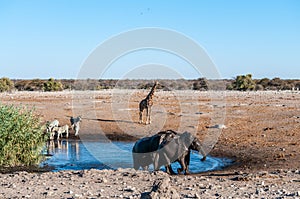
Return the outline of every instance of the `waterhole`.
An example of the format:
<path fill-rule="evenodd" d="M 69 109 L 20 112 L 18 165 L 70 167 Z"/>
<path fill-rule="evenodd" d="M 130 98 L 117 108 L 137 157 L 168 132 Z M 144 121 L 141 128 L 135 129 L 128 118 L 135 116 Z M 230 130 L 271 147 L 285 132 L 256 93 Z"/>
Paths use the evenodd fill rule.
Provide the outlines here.
<path fill-rule="evenodd" d="M 70 170 L 97 169 L 106 169 L 129 168 L 133 168 L 132 152 L 131 152 L 134 142 L 121 142 L 117 141 L 113 142 L 105 142 L 85 141 L 83 142 L 79 140 L 55 140 L 47 143 L 47 147 L 44 152 L 47 158 L 41 165 L 42 167 L 47 166 L 53 168 L 52 171 Z M 205 161 L 199 161 L 203 157 L 197 153 L 199 152 L 192 152 L 190 160 L 190 165 L 189 169 L 191 173 L 198 173 L 215 170 L 219 170 L 232 164 L 232 160 L 225 158 L 220 158 L 209 156 L 208 155 Z M 180 165 L 177 163 L 173 163 L 172 167 L 175 172 Z M 152 165 L 149 170 L 153 170 Z M 160 170 L 165 170 L 162 166 Z"/>

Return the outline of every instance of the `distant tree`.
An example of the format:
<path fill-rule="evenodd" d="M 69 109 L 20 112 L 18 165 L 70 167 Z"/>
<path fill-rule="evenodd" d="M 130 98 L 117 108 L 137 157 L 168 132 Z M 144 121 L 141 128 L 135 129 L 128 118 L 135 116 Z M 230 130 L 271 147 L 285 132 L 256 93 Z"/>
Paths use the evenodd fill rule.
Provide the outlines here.
<path fill-rule="evenodd" d="M 63 90 L 63 86 L 61 82 L 57 81 L 52 78 L 51 78 L 46 82 L 44 84 L 43 90 L 46 91 L 61 91 Z"/>
<path fill-rule="evenodd" d="M 278 77 L 273 78 L 271 81 L 270 79 L 269 85 L 271 90 L 279 90 L 284 89 L 282 88 L 286 85 L 285 84 L 284 80 L 282 80 Z"/>
<path fill-rule="evenodd" d="M 208 82 L 206 78 L 198 78 L 195 82 L 194 80 L 193 86 L 193 90 L 208 90 Z"/>
<path fill-rule="evenodd" d="M 297 82 L 295 85 L 295 89 L 300 90 L 300 82 Z"/>
<path fill-rule="evenodd" d="M 138 85 L 138 89 L 150 89 L 151 88 L 151 84 L 149 83 L 141 83 Z"/>
<path fill-rule="evenodd" d="M 252 75 L 250 74 L 246 74 L 248 75 L 241 75 L 237 76 L 233 82 L 231 87 L 232 89 L 241 91 L 254 90 L 255 88 L 255 83 L 253 79 L 252 81 Z"/>
<path fill-rule="evenodd" d="M 256 84 L 259 85 L 260 85 L 264 88 L 262 89 L 267 89 L 269 85 L 270 81 L 271 80 L 267 78 L 263 78 L 259 80 L 257 80 Z"/>
<path fill-rule="evenodd" d="M 278 77 L 276 77 L 272 79 L 269 83 L 269 85 L 273 86 L 278 87 L 282 85 L 282 80 Z"/>
<path fill-rule="evenodd" d="M 261 91 L 265 89 L 263 86 L 264 85 L 259 84 L 256 84 L 255 89 L 257 91 Z"/>
<path fill-rule="evenodd" d="M 0 92 L 3 92 L 10 91 L 14 88 L 14 84 L 9 78 L 5 77 L 4 77 L 0 79 Z"/>

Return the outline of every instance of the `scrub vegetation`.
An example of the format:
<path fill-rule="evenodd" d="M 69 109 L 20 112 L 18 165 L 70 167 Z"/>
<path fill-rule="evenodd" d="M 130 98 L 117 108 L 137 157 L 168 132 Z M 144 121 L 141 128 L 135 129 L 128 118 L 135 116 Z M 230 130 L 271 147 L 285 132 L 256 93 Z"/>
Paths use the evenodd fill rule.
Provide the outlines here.
<path fill-rule="evenodd" d="M 39 163 L 42 159 L 41 152 L 45 144 L 46 138 L 45 138 L 43 126 L 42 126 L 38 117 L 33 114 L 33 109 L 29 109 L 25 107 L 19 106 L 20 107 L 4 105 L 0 104 L 0 119 L 1 123 L 0 128 L 0 166 L 24 166 L 35 165 Z"/>
<path fill-rule="evenodd" d="M 260 90 L 300 90 L 300 79 L 281 79 L 277 77 L 270 79 L 266 78 L 258 79 L 253 79 L 251 74 L 247 74 L 245 75 L 239 75 L 231 79 L 219 79 L 213 80 L 205 78 L 191 79 L 159 79 L 159 85 L 156 89 L 169 90 L 198 90 L 202 91 L 211 90 L 230 90 L 247 91 L 251 90 L 255 91 Z M 0 78 L 0 92 L 9 92 L 14 90 L 21 91 L 43 91 L 47 92 L 51 91 L 74 90 L 98 90 L 118 88 L 119 89 L 150 89 L 153 84 L 154 80 L 124 79 L 120 80 L 112 79 L 83 79 L 85 80 L 77 79 L 63 79 L 57 80 L 53 78 L 45 79 L 19 80 L 11 80 L 8 78 Z"/>

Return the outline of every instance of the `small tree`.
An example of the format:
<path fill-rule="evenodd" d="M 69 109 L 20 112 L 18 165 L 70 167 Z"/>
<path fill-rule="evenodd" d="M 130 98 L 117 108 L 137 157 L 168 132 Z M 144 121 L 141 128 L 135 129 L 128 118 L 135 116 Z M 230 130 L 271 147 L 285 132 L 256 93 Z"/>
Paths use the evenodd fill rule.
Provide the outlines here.
<path fill-rule="evenodd" d="M 14 84 L 9 78 L 5 77 L 4 77 L 0 79 L 0 92 L 3 92 L 10 91 L 14 88 Z"/>
<path fill-rule="evenodd" d="M 300 90 L 300 82 L 297 82 L 295 85 L 295 89 L 298 90 Z"/>
<path fill-rule="evenodd" d="M 51 78 L 46 82 L 44 83 L 43 90 L 46 91 L 61 91 L 63 90 L 63 86 L 61 82 L 57 81 L 56 81 L 52 78 Z"/>
<path fill-rule="evenodd" d="M 193 82 L 193 90 L 208 90 L 208 82 L 206 78 L 198 78 L 197 80 Z"/>
<path fill-rule="evenodd" d="M 232 84 L 232 88 L 235 90 L 245 91 L 248 90 L 254 90 L 255 86 L 255 82 L 252 79 L 252 75 L 250 74 L 246 74 L 248 75 L 240 75 L 236 77 L 234 82 Z"/>
<path fill-rule="evenodd" d="M 41 151 L 45 143 L 45 136 L 43 132 L 43 128 L 38 117 L 34 116 L 33 110 L 29 110 L 23 107 L 18 107 L 2 105 L 0 103 L 0 119 L 1 123 L 0 128 L 0 166 L 24 166 L 33 165 L 39 163 L 41 159 Z"/>
<path fill-rule="evenodd" d="M 266 78 L 263 78 L 259 80 L 255 83 L 258 85 L 261 85 L 258 87 L 262 88 L 263 86 L 263 89 L 267 89 L 269 85 L 270 79 Z"/>

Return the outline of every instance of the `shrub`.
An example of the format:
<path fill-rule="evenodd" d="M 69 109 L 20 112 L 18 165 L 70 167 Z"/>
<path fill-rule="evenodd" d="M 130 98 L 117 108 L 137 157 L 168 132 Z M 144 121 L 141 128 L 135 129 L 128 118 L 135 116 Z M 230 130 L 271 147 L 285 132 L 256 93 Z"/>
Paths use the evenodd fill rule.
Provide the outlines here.
<path fill-rule="evenodd" d="M 52 78 L 51 78 L 46 82 L 44 84 L 43 90 L 46 91 L 61 91 L 63 90 L 63 86 L 61 82 L 57 81 L 56 81 Z"/>
<path fill-rule="evenodd" d="M 3 105 L 0 104 L 0 119 L 1 123 L 0 128 L 0 166 L 27 166 L 36 164 L 41 161 L 41 151 L 45 143 L 45 137 L 43 132 L 43 128 L 38 117 L 34 116 L 33 110 L 29 110 L 24 107 L 18 107 Z"/>
<path fill-rule="evenodd" d="M 246 74 L 248 75 L 240 75 L 236 77 L 234 82 L 232 84 L 232 89 L 236 90 L 245 91 L 250 90 L 254 90 L 255 86 L 255 82 L 252 79 L 252 75 L 250 74 Z"/>
<path fill-rule="evenodd" d="M 270 79 L 269 85 L 272 86 L 280 88 L 284 83 L 284 81 L 277 77 L 273 78 L 271 81 Z"/>
<path fill-rule="evenodd" d="M 264 90 L 264 86 L 260 84 L 256 84 L 255 89 L 256 91 L 260 91 Z"/>
<path fill-rule="evenodd" d="M 204 91 L 208 90 L 208 82 L 206 78 L 198 78 L 197 80 L 193 82 L 193 90 L 199 90 L 203 91 L 206 90 Z"/>
<path fill-rule="evenodd" d="M 258 80 L 256 84 L 258 84 L 262 86 L 263 86 L 264 90 L 265 89 L 269 86 L 270 80 L 271 79 L 265 78 Z"/>
<path fill-rule="evenodd" d="M 14 87 L 14 83 L 8 78 L 4 77 L 0 79 L 0 92 L 11 91 Z"/>
<path fill-rule="evenodd" d="M 36 79 L 32 79 L 34 80 L 21 80 L 16 82 L 15 84 L 15 88 L 20 91 L 26 90 L 27 91 L 43 91 L 44 87 L 44 80 Z"/>
<path fill-rule="evenodd" d="M 295 85 L 295 89 L 298 90 L 300 90 L 300 82 L 297 82 Z"/>

